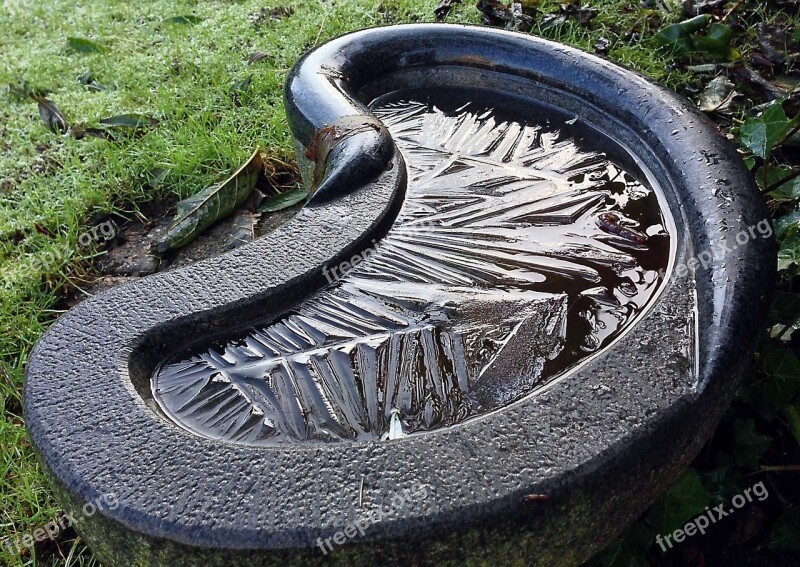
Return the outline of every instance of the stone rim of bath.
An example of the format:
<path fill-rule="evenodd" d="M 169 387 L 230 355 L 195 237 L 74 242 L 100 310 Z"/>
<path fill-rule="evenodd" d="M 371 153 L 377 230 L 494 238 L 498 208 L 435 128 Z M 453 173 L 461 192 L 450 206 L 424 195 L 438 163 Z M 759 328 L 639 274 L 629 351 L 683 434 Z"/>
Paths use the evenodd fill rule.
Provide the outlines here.
<path fill-rule="evenodd" d="M 392 442 L 323 447 L 258 448 L 214 442 L 185 432 L 163 419 L 146 400 L 144 380 L 174 335 L 197 336 L 217 330 L 218 321 L 245 322 L 258 303 L 261 314 L 276 312 L 304 286 L 321 287 L 320 266 L 345 257 L 388 229 L 405 185 L 403 160 L 397 151 L 386 153 L 379 138 L 380 160 L 392 160 L 376 181 L 357 179 L 360 188 L 350 193 L 333 184 L 331 199 L 319 198 L 270 238 L 177 271 L 158 274 L 89 299 L 55 323 L 32 352 L 25 387 L 25 419 L 35 447 L 66 503 L 75 506 L 114 492 L 120 504 L 77 523 L 99 556 L 112 565 L 160 549 L 167 555 L 197 550 L 199 564 L 207 550 L 239 550 L 243 561 L 280 555 L 325 558 L 314 546 L 362 516 L 357 502 L 382 503 L 421 483 L 427 492 L 335 553 L 376 544 L 402 557 L 402 546 L 375 540 L 405 536 L 423 541 L 447 531 L 492 533 L 500 527 L 551 525 L 573 518 L 588 523 L 568 542 L 521 538 L 519 545 L 546 553 L 572 546 L 585 558 L 646 506 L 694 456 L 733 395 L 761 328 L 775 271 L 775 241 L 759 238 L 726 253 L 707 270 L 698 268 L 694 278 L 671 274 L 665 290 L 647 315 L 617 343 L 532 398 L 455 428 Z M 558 86 L 562 109 L 574 103 L 581 118 L 603 127 L 626 125 L 614 136 L 636 153 L 665 189 L 679 230 L 676 264 L 689 261 L 725 232 L 729 237 L 769 216 L 754 183 L 732 146 L 704 116 L 679 97 L 616 65 L 565 46 L 519 34 L 468 26 L 421 24 L 365 30 L 330 41 L 300 61 L 287 84 L 287 108 L 292 128 L 302 145 L 335 114 L 365 112 L 346 97 L 329 108 L 304 95 L 323 63 L 353 81 L 353 69 L 364 69 L 363 88 L 368 95 L 387 52 L 404 51 L 411 70 L 428 68 L 432 55 L 458 79 L 458 66 L 492 77 L 499 68 L 528 76 L 546 89 Z M 699 360 L 696 368 L 664 369 L 661 356 L 673 346 L 662 334 L 691 307 L 685 300 L 697 286 Z M 336 206 L 348 206 L 356 221 L 339 233 L 324 232 L 324 217 Z M 622 503 L 613 519 L 601 515 L 605 489 Z M 257 267 L 264 257 L 294 257 L 291 265 Z M 626 475 L 630 471 L 630 496 L 613 489 Z M 659 452 L 669 457 L 647 477 L 647 458 L 658 464 Z M 530 494 L 546 495 L 547 501 L 531 504 Z M 140 304 L 155 297 L 162 303 L 151 308 Z M 586 490 L 583 513 L 576 496 Z M 465 58 L 469 50 L 486 57 Z M 618 373 L 615 383 L 602 379 Z"/>

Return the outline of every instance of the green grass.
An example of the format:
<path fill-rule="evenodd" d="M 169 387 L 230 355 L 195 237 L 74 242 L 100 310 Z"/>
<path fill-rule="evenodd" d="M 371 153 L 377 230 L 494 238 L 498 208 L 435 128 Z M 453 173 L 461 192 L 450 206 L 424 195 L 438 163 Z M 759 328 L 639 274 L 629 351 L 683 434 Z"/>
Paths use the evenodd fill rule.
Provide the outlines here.
<path fill-rule="evenodd" d="M 65 1 L 34 2 L 5 0 L 0 8 L 0 206 L 0 401 L 4 408 L 0 422 L 2 453 L 0 537 L 18 539 L 56 518 L 59 511 L 27 439 L 21 414 L 20 393 L 26 359 L 35 341 L 58 314 L 54 308 L 66 283 L 81 280 L 92 252 L 78 247 L 78 238 L 94 221 L 127 205 L 173 196 L 184 197 L 218 180 L 221 175 L 243 162 L 257 145 L 279 156 L 291 154 L 290 136 L 282 108 L 282 86 L 288 70 L 304 52 L 328 38 L 360 28 L 395 23 L 433 20 L 434 0 L 294 2 L 294 15 L 256 25 L 248 15 L 278 5 L 275 1 L 120 2 L 97 0 L 76 4 Z M 672 2 L 670 10 L 642 10 L 637 2 L 595 1 L 599 15 L 588 28 L 571 21 L 559 27 L 532 32 L 589 50 L 601 36 L 612 41 L 611 58 L 672 87 L 686 78 L 669 68 L 670 58 L 647 45 L 626 43 L 623 33 L 634 28 L 646 39 L 659 25 L 680 20 L 679 2 Z M 39 118 L 36 102 L 18 94 L 26 89 L 47 93 L 72 123 L 94 126 L 104 117 L 133 112 L 155 116 L 161 123 L 140 137 L 128 136 L 116 142 L 52 134 Z M 62 538 L 56 546 L 38 546 L 12 554 L 0 544 L 0 565 L 92 565 L 94 559 L 81 543 Z M 72 53 L 67 47 L 67 37 L 87 38 L 105 47 L 104 53 Z M 481 20 L 471 0 L 456 6 L 447 21 L 477 23 Z M 76 79 L 87 71 L 107 89 L 90 91 Z M 191 14 L 203 19 L 195 25 L 164 23 L 168 17 Z M 231 87 L 252 74 L 248 91 L 234 98 Z M 246 58 L 252 51 L 267 51 L 270 56 L 249 66 Z M 154 188 L 147 181 L 159 170 L 167 173 Z M 556 2 L 543 2 L 542 10 L 556 8 Z"/>

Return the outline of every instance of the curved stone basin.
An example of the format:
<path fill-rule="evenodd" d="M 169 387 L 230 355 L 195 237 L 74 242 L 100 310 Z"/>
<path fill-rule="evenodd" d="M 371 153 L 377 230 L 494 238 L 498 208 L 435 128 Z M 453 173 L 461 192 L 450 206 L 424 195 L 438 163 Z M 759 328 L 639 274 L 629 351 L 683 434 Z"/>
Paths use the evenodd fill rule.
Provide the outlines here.
<path fill-rule="evenodd" d="M 691 105 L 636 75 L 576 50 L 518 34 L 454 25 L 412 25 L 362 31 L 329 42 L 300 60 L 286 83 L 286 109 L 315 195 L 296 217 L 265 238 L 223 256 L 109 291 L 80 305 L 56 322 L 32 353 L 24 395 L 29 433 L 68 510 L 113 493 L 120 506 L 77 517 L 79 530 L 107 565 L 424 564 L 510 564 L 573 565 L 589 557 L 642 511 L 693 457 L 725 408 L 749 359 L 775 271 L 775 251 L 764 205 L 735 151 Z"/>

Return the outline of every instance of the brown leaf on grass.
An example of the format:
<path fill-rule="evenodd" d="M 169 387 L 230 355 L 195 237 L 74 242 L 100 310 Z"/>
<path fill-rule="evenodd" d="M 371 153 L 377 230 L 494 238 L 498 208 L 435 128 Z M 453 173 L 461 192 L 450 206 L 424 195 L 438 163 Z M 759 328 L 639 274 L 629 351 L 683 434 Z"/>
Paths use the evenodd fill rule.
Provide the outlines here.
<path fill-rule="evenodd" d="M 728 2 L 728 0 L 684 0 L 683 5 L 683 12 L 685 17 L 688 18 L 694 17 L 698 15 L 710 13 L 719 13 Z"/>
<path fill-rule="evenodd" d="M 611 47 L 611 41 L 604 37 L 600 37 L 596 42 L 594 46 L 595 53 L 602 55 L 607 55 Z"/>
<path fill-rule="evenodd" d="M 544 494 L 532 493 L 534 494 L 529 494 L 522 497 L 523 502 L 532 503 L 548 501 L 550 499 L 549 495 Z"/>
<path fill-rule="evenodd" d="M 510 30 L 519 31 L 530 31 L 534 22 L 534 17 L 537 12 L 533 6 L 537 2 L 513 2 L 507 5 L 495 0 L 480 0 L 476 6 L 482 15 L 481 18 L 483 24 L 498 27 L 503 27 Z"/>
<path fill-rule="evenodd" d="M 34 95 L 33 97 L 38 104 L 39 114 L 42 120 L 51 132 L 59 134 L 63 134 L 67 132 L 69 127 L 65 118 L 61 111 L 55 103 L 43 97 Z"/>
<path fill-rule="evenodd" d="M 511 12 L 511 21 L 505 28 L 515 31 L 529 32 L 532 28 L 534 23 L 534 17 L 538 11 L 535 8 L 529 7 L 520 2 L 512 2 L 509 7 Z"/>
<path fill-rule="evenodd" d="M 576 4 L 570 4 L 566 5 L 562 5 L 562 10 L 570 17 L 574 18 L 581 26 L 587 26 L 598 14 L 599 11 L 587 4 L 580 6 Z"/>
<path fill-rule="evenodd" d="M 248 64 L 253 64 L 271 56 L 268 52 L 260 51 L 256 51 L 249 55 L 247 60 Z"/>
<path fill-rule="evenodd" d="M 197 194 L 178 203 L 176 217 L 166 231 L 154 242 L 153 247 L 156 252 L 161 253 L 182 247 L 190 243 L 200 234 L 218 221 L 228 216 L 248 199 L 263 171 L 263 163 L 260 153 L 257 148 L 246 163 L 224 181 L 209 187 Z"/>
<path fill-rule="evenodd" d="M 461 3 L 461 0 L 441 0 L 437 6 L 434 10 L 437 21 L 441 21 L 445 20 L 447 16 L 452 11 L 453 4 L 457 3 Z"/>
<path fill-rule="evenodd" d="M 765 103 L 783 97 L 786 93 L 785 89 L 765 79 L 751 68 L 745 65 L 736 65 L 731 67 L 729 72 L 732 77 L 743 83 L 746 87 L 755 92 L 762 98 Z"/>
<path fill-rule="evenodd" d="M 749 56 L 749 61 L 752 66 L 765 72 L 767 76 L 772 75 L 774 64 L 762 54 L 758 52 L 752 52 Z"/>
<path fill-rule="evenodd" d="M 771 24 L 760 23 L 757 29 L 758 43 L 762 55 L 773 64 L 782 65 L 786 63 L 790 60 L 796 59 L 797 46 L 785 28 L 777 24 L 769 25 Z"/>
<path fill-rule="evenodd" d="M 293 6 L 279 6 L 270 10 L 269 15 L 270 19 L 275 20 L 279 20 L 290 16 L 294 14 L 295 10 Z"/>
<path fill-rule="evenodd" d="M 54 237 L 55 235 L 53 232 L 46 227 L 40 223 L 35 223 L 34 227 L 37 232 L 41 234 L 50 238 Z"/>
<path fill-rule="evenodd" d="M 249 19 L 254 25 L 258 26 L 268 21 L 277 21 L 290 16 L 294 14 L 295 10 L 293 6 L 277 6 L 279 7 L 269 8 L 263 7 L 257 12 L 249 13 Z"/>
<path fill-rule="evenodd" d="M 501 2 L 494 0 L 479 0 L 476 6 L 481 14 L 481 20 L 484 25 L 499 27 L 505 27 L 512 19 L 511 9 Z"/>
<path fill-rule="evenodd" d="M 240 210 L 235 213 L 230 231 L 223 246 L 223 251 L 231 250 L 253 241 L 255 238 L 255 231 L 256 217 L 252 211 L 244 210 Z"/>
<path fill-rule="evenodd" d="M 81 126 L 73 126 L 73 134 L 76 139 L 81 139 L 88 136 L 110 141 L 114 141 L 115 139 L 112 133 L 108 130 L 101 128 L 95 128 L 91 127 L 85 128 Z"/>
<path fill-rule="evenodd" d="M 89 136 L 113 141 L 114 137 L 106 128 L 118 128 L 137 129 L 149 126 L 154 126 L 160 124 L 157 119 L 143 115 L 134 113 L 115 116 L 100 120 L 102 128 L 88 127 L 77 124 L 70 125 L 57 105 L 52 101 L 37 95 L 31 95 L 37 103 L 40 117 L 50 131 L 59 134 L 64 134 L 71 130 L 73 135 L 77 140 Z"/>

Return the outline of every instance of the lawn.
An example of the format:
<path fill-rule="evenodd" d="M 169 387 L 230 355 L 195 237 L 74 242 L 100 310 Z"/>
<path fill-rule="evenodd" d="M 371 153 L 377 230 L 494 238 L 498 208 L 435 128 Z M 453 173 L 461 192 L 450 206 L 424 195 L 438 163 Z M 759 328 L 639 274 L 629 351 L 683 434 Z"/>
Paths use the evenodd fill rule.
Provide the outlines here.
<path fill-rule="evenodd" d="M 282 86 L 289 69 L 305 51 L 332 37 L 361 28 L 395 23 L 435 21 L 436 1 L 313 0 L 283 4 L 272 1 L 120 2 L 97 0 L 79 3 L 56 0 L 44 3 L 5 0 L 0 7 L 0 402 L 1 473 L 0 565 L 90 565 L 97 564 L 71 528 L 30 548 L 12 544 L 61 515 L 25 435 L 20 394 L 26 360 L 35 341 L 64 308 L 66 297 L 92 282 L 103 250 L 102 240 L 85 236 L 111 216 L 118 222 L 147 217 L 149 202 L 173 202 L 202 190 L 242 164 L 257 146 L 278 162 L 292 160 L 292 147 L 282 105 Z M 701 102 L 714 93 L 705 89 L 714 76 L 729 78 L 741 97 L 726 94 L 709 110 L 720 126 L 736 139 L 743 124 L 759 129 L 759 107 L 771 98 L 786 99 L 775 121 L 782 127 L 768 131 L 763 149 L 745 135 L 743 150 L 769 197 L 783 244 L 779 301 L 751 376 L 718 433 L 691 469 L 652 511 L 596 561 L 598 565 L 684 565 L 705 554 L 709 562 L 753 556 L 777 566 L 799 548 L 791 533 L 800 534 L 798 482 L 800 425 L 800 364 L 796 355 L 800 333 L 794 334 L 800 312 L 795 282 L 800 253 L 797 172 L 795 70 L 798 3 L 790 0 L 770 2 L 705 2 L 717 21 L 726 23 L 733 34 L 729 44 L 682 53 L 678 44 L 656 39 L 659 30 L 688 18 L 678 0 L 648 0 L 643 3 L 597 0 L 588 8 L 544 0 L 524 3 L 534 10 L 529 32 L 601 54 Z M 664 554 L 653 542 L 656 526 L 680 525 L 712 502 L 726 497 L 763 479 L 774 495 L 757 516 L 743 514 L 707 538 Z M 480 24 L 482 16 L 472 0 L 454 4 L 445 21 Z M 59 117 L 45 108 L 43 121 L 36 98 L 56 104 L 69 129 L 61 128 Z M 726 555 L 712 555 L 715 546 L 731 551 Z M 688 39 L 711 35 L 706 27 Z M 101 121 L 119 116 L 116 126 Z"/>

